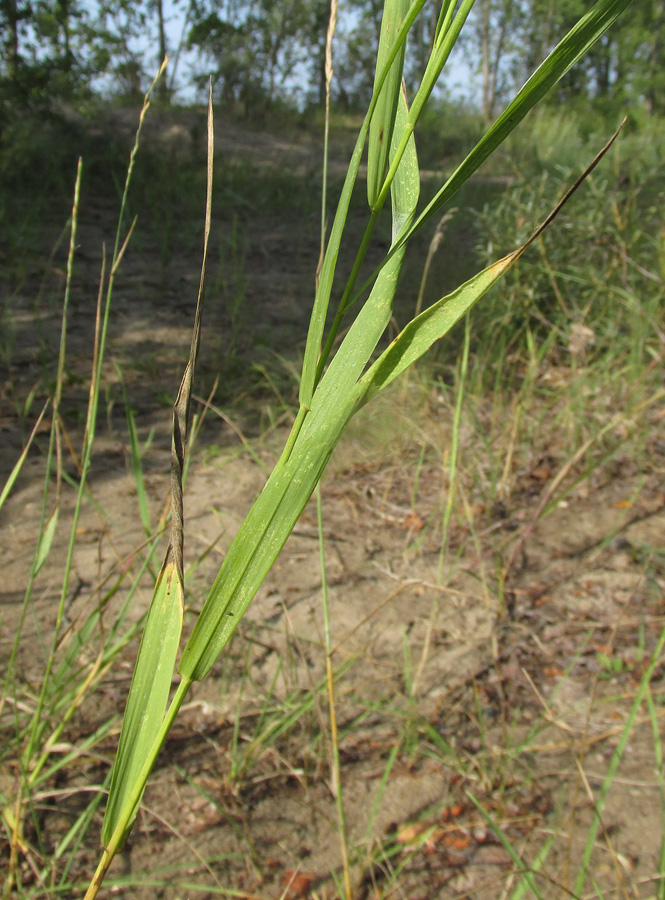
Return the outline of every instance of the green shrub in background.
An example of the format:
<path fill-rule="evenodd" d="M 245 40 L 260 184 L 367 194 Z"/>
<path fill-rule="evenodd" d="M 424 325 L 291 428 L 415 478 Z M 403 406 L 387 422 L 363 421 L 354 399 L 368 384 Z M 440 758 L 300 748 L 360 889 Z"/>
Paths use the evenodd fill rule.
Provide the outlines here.
<path fill-rule="evenodd" d="M 543 339 L 553 331 L 558 333 L 558 346 L 568 347 L 572 332 L 587 336 L 584 358 L 589 361 L 610 353 L 619 356 L 628 354 L 636 366 L 647 364 L 656 352 L 657 331 L 652 326 L 662 318 L 665 218 L 661 197 L 665 185 L 660 162 L 652 158 L 660 153 L 642 133 L 629 131 L 621 136 L 602 171 L 591 175 L 576 202 L 562 212 L 557 228 L 546 242 L 538 240 L 537 251 L 519 261 L 503 279 L 501 292 L 493 291 L 474 313 L 474 338 L 478 346 L 496 344 L 497 339 L 515 349 L 524 346 L 526 335 L 533 334 Z M 559 114 L 553 117 L 546 112 L 533 124 L 535 134 L 549 139 L 542 142 L 543 151 L 516 175 L 498 203 L 487 205 L 476 216 L 479 252 L 484 260 L 492 259 L 506 247 L 506 234 L 526 237 L 531 219 L 546 197 L 555 196 L 569 183 L 586 148 L 581 141 L 579 125 L 574 120 L 567 124 Z"/>

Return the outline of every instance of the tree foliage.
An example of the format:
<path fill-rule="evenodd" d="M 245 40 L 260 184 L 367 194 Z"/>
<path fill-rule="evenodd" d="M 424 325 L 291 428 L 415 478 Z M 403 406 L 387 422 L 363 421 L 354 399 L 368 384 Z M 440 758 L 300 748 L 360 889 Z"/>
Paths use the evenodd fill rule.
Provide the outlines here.
<path fill-rule="evenodd" d="M 105 75 L 123 93 L 142 93 L 158 61 L 169 51 L 167 23 L 176 14 L 186 21 L 187 45 L 197 58 L 190 79 L 205 83 L 211 73 L 219 97 L 229 104 L 248 110 L 265 108 L 276 102 L 321 103 L 324 95 L 325 40 L 330 0 L 60 0 L 0 0 L 0 94 L 5 102 L 51 103 L 58 97 L 89 94 Z M 478 106 L 488 123 L 504 97 L 526 78 L 588 7 L 586 0 L 477 0 L 464 32 L 470 59 L 478 60 L 473 75 Z M 553 101 L 593 102 L 602 112 L 639 105 L 649 113 L 662 114 L 665 106 L 665 0 L 640 0 L 563 81 Z M 343 0 L 335 49 L 334 100 L 346 108 L 362 107 L 371 93 L 374 75 L 372 53 L 381 27 L 382 0 Z M 432 44 L 441 3 L 428 3 L 410 36 L 405 73 L 408 91 L 413 92 Z"/>

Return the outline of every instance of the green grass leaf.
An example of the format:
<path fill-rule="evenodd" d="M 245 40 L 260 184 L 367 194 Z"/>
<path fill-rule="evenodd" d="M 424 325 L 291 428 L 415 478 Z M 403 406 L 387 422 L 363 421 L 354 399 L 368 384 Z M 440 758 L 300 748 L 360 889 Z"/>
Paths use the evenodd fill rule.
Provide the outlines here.
<path fill-rule="evenodd" d="M 407 33 L 424 5 L 425 0 L 414 0 L 406 16 L 401 30 L 393 45 L 382 74 L 376 82 L 368 110 L 358 135 L 347 171 L 326 249 L 309 324 L 299 390 L 299 401 L 302 408 L 309 409 L 317 382 L 317 373 L 324 330 L 342 238 L 347 220 L 351 199 L 371 121 L 379 98 L 379 93 L 394 59 L 406 40 Z M 372 224 L 367 228 L 367 234 L 371 236 Z"/>
<path fill-rule="evenodd" d="M 59 509 L 57 506 L 51 514 L 46 524 L 37 549 L 34 565 L 34 575 L 38 574 L 45 562 L 50 552 L 56 529 L 59 515 Z"/>
<path fill-rule="evenodd" d="M 157 580 L 140 647 L 127 703 L 102 831 L 102 843 L 107 846 L 121 817 L 129 804 L 133 808 L 125 831 L 129 831 L 143 791 L 136 792 L 138 777 L 152 748 L 166 711 L 181 633 L 183 614 L 183 590 L 174 563 L 167 562 Z"/>
<path fill-rule="evenodd" d="M 45 414 L 49 401 L 47 400 L 32 430 L 29 438 L 25 446 L 13 468 L 5 484 L 0 492 L 0 508 L 1 510 L 20 473 L 36 434 Z"/>
<path fill-rule="evenodd" d="M 369 206 L 373 210 L 382 187 L 388 161 L 400 93 L 406 46 L 403 42 L 397 55 L 391 64 L 380 91 L 369 130 L 367 173 L 367 189 Z M 385 0 L 381 23 L 380 40 L 377 54 L 374 89 L 376 90 L 383 70 L 394 46 L 409 6 L 408 0 Z"/>
<path fill-rule="evenodd" d="M 434 343 L 444 336 L 511 266 L 522 252 L 521 248 L 494 263 L 467 281 L 451 294 L 444 297 L 423 312 L 409 323 L 374 364 L 362 380 L 368 385 L 363 401 L 368 402 L 429 350 Z"/>
<path fill-rule="evenodd" d="M 236 628 L 248 605 L 266 576 L 314 490 L 346 424 L 358 407 L 357 381 L 392 316 L 392 305 L 405 246 L 400 251 L 381 272 L 365 305 L 359 314 L 313 396 L 310 409 L 288 459 L 271 476 L 236 537 L 209 594 L 180 662 L 179 670 L 185 679 L 199 680 L 205 676 Z M 393 189 L 393 226 L 396 242 L 409 225 L 419 197 L 419 176 L 415 143 L 412 138 L 402 160 Z M 398 110 L 395 132 L 398 136 L 405 126 L 408 112 L 405 98 L 402 93 Z"/>

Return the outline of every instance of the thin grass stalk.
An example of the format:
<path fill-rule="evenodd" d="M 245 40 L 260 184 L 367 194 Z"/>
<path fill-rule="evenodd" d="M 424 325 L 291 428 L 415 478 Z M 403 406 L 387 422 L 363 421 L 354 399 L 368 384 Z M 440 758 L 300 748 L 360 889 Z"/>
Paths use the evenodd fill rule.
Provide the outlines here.
<path fill-rule="evenodd" d="M 326 668 L 326 675 L 329 711 L 331 756 L 330 761 L 332 789 L 336 804 L 339 828 L 340 849 L 342 858 L 343 880 L 346 900 L 352 900 L 346 821 L 343 797 L 335 701 L 328 594 L 322 510 L 321 487 L 317 485 L 316 494 L 318 535 L 321 579 L 321 588 Z"/>
<path fill-rule="evenodd" d="M 443 0 L 435 31 L 434 44 L 438 43 L 446 33 L 451 21 L 456 4 L 456 0 Z"/>
<path fill-rule="evenodd" d="M 35 551 L 31 563 L 24 597 L 15 636 L 9 658 L 0 701 L 0 713 L 13 680 L 15 663 L 21 638 L 26 614 L 32 600 L 32 595 L 35 579 L 43 562 L 40 558 L 49 522 L 54 521 L 55 509 L 48 518 L 47 512 L 50 489 L 51 474 L 56 443 L 57 415 L 53 414 L 50 428 L 40 509 L 40 514 Z M 80 187 L 81 162 L 79 158 L 74 190 L 73 212 L 70 225 L 70 239 L 67 271 L 71 277 L 69 258 L 73 253 L 74 242 L 71 238 L 71 234 L 78 216 L 73 213 L 78 210 L 78 199 Z M 63 338 L 61 334 L 59 361 L 56 377 L 56 394 L 58 391 L 57 384 L 62 382 L 62 375 L 64 371 Z M 65 290 L 65 302 L 69 301 L 69 282 Z M 63 315 L 63 323 L 61 327 L 65 328 L 66 319 Z"/>
<path fill-rule="evenodd" d="M 660 635 L 649 664 L 643 675 L 618 742 L 610 760 L 608 770 L 598 793 L 594 809 L 593 820 L 588 833 L 580 869 L 573 890 L 574 896 L 581 896 L 585 880 L 589 871 L 590 862 L 608 793 L 613 782 L 627 744 L 632 732 L 635 721 L 643 700 L 647 694 L 654 671 L 659 664 L 665 647 L 665 628 Z"/>
<path fill-rule="evenodd" d="M 68 889 L 69 873 L 76 860 L 76 856 L 91 825 L 99 806 L 106 795 L 110 781 L 111 773 L 109 769 L 101 786 L 86 808 L 80 815 L 64 837 L 59 842 L 54 854 L 54 863 L 64 856 L 65 851 L 71 847 L 71 851 L 60 876 L 59 885 L 63 892 Z"/>
<path fill-rule="evenodd" d="M 119 631 L 125 621 L 136 592 L 157 548 L 164 531 L 160 530 L 151 538 L 138 547 L 123 561 L 123 570 L 115 582 L 101 598 L 95 610 L 91 613 L 83 626 L 75 632 L 65 655 L 53 676 L 53 680 L 58 684 L 63 683 L 68 673 L 72 668 L 81 650 L 92 637 L 109 602 L 116 594 L 126 577 L 135 554 L 147 547 L 147 551 L 136 574 L 119 611 L 107 633 L 104 648 L 103 666 L 117 657 L 119 653 L 133 638 L 144 624 L 144 616 L 132 625 L 118 638 Z M 108 574 L 91 592 L 92 596 L 101 590 L 111 574 Z"/>
<path fill-rule="evenodd" d="M 528 886 L 531 891 L 538 900 L 543 900 L 543 897 L 538 887 L 533 874 L 534 868 L 526 865 L 524 861 L 514 848 L 502 830 L 496 823 L 492 817 L 470 791 L 465 791 L 466 795 L 476 808 L 489 827 L 496 838 L 508 853 L 524 881 Z"/>
<path fill-rule="evenodd" d="M 658 719 L 658 713 L 656 709 L 652 692 L 649 685 L 646 692 L 646 700 L 650 721 L 654 746 L 654 758 L 660 799 L 662 826 L 661 844 L 658 859 L 658 871 L 662 874 L 657 883 L 657 900 L 665 900 L 665 775 L 662 739 Z"/>
<path fill-rule="evenodd" d="M 77 226 L 82 168 L 82 160 L 78 158 L 71 221 L 66 280 L 63 304 L 62 320 L 55 390 L 52 405 L 52 416 L 38 539 L 29 574 L 28 583 L 15 639 L 10 657 L 0 711 L 13 676 L 15 662 L 26 613 L 31 599 L 34 580 L 45 558 L 43 542 L 50 529 L 49 549 L 56 523 L 60 489 L 60 476 L 56 480 L 56 495 L 55 508 L 47 523 L 46 516 L 51 466 L 54 450 L 57 454 L 58 409 L 61 397 L 66 355 L 66 333 Z M 20 773 L 12 832 L 9 867 L 3 890 L 3 896 L 8 897 L 12 889 L 17 861 L 22 819 L 21 814 L 22 798 L 34 742 L 39 724 L 51 661 L 50 656 L 47 665 L 47 675 L 43 681 L 32 721 L 27 747 L 21 757 Z"/>
<path fill-rule="evenodd" d="M 320 485 L 317 485 L 316 495 L 317 501 L 317 516 L 320 558 L 322 600 L 326 662 L 326 675 L 328 695 L 330 724 L 331 756 L 330 760 L 331 778 L 338 816 L 340 847 L 342 858 L 344 889 L 347 900 L 352 899 L 346 826 L 342 791 L 334 691 L 334 684 L 330 636 L 330 625 L 323 531 L 321 495 Z M 326 38 L 325 59 L 325 112 L 321 210 L 321 239 L 320 262 L 317 268 L 316 284 L 317 290 L 325 252 L 326 218 L 326 204 L 328 181 L 328 162 L 330 111 L 330 93 L 333 74 L 332 49 L 337 19 L 337 0 L 331 0 L 329 21 Z"/>
<path fill-rule="evenodd" d="M 132 222 L 123 241 L 122 235 L 128 196 L 136 159 L 138 153 L 141 133 L 146 116 L 151 104 L 151 96 L 157 84 L 163 75 L 169 61 L 166 56 L 144 97 L 134 142 L 131 151 L 121 200 L 110 271 L 101 323 L 96 332 L 96 341 L 91 385 L 82 456 L 82 468 L 85 473 L 89 469 L 91 449 L 95 439 L 98 401 L 113 292 L 115 277 L 127 247 L 136 223 L 136 217 Z M 81 482 L 86 481 L 82 475 Z"/>
<path fill-rule="evenodd" d="M 531 864 L 529 874 L 536 874 L 540 872 L 556 840 L 556 834 L 552 834 L 544 844 Z M 529 883 L 527 878 L 522 874 L 518 885 L 511 895 L 510 900 L 521 900 L 527 893 L 529 889 Z"/>
<path fill-rule="evenodd" d="M 333 74 L 332 55 L 332 47 L 337 19 L 337 0 L 331 0 L 330 14 L 326 38 L 325 61 L 325 112 L 320 236 L 320 254 L 315 277 L 315 308 L 319 295 L 322 312 L 321 333 L 322 335 L 327 307 L 330 297 L 339 244 L 335 253 L 335 258 L 330 262 L 328 271 L 329 285 L 326 296 L 320 293 L 322 271 L 328 257 L 325 238 L 327 227 L 326 212 L 327 198 L 330 103 L 330 91 Z M 309 387 L 303 395 L 302 383 L 305 376 L 305 363 L 304 363 L 300 390 L 301 396 L 310 396 L 307 404 L 301 399 L 299 409 L 286 444 L 276 468 L 281 468 L 288 459 L 304 421 L 311 399 Z M 358 165 L 360 160 L 358 151 L 362 152 L 359 135 L 352 158 L 358 157 Z M 353 180 L 349 182 L 348 199 L 350 203 L 351 194 L 355 181 L 355 174 Z M 314 347 L 313 339 L 311 343 L 308 334 L 308 341 L 310 348 Z M 308 361 L 307 347 L 304 361 Z M 310 349 L 310 360 L 315 352 Z M 318 368 L 313 376 L 316 382 Z M 366 118 L 369 126 L 369 112 Z M 341 243 L 341 229 L 338 235 Z M 348 180 L 351 169 L 347 173 Z M 335 222 L 339 221 L 336 214 Z M 357 165 L 355 169 L 357 175 Z"/>
<path fill-rule="evenodd" d="M 9 826 L 10 838 L 10 853 L 3 888 L 3 900 L 7 900 L 11 895 L 15 879 L 15 873 L 18 865 L 19 853 L 22 843 L 22 816 L 21 811 L 23 799 L 24 781 L 24 773 L 21 771 L 17 780 L 18 782 L 14 808 L 9 817 L 9 806 L 3 810 L 4 825 Z"/>
<path fill-rule="evenodd" d="M 437 225 L 433 236 L 430 242 L 426 259 L 424 266 L 415 307 L 415 315 L 416 317 L 421 313 L 426 285 L 428 280 L 430 268 L 434 257 L 438 250 L 443 239 L 445 226 L 452 218 L 457 209 L 453 208 L 445 213 L 441 218 Z"/>
<path fill-rule="evenodd" d="M 67 323 L 78 219 L 78 211 L 82 170 L 82 161 L 79 157 L 77 166 L 72 213 L 65 292 L 63 303 L 62 322 L 55 393 L 53 400 L 53 415 L 50 444 L 47 456 L 47 479 L 49 467 L 48 461 L 52 459 L 52 455 L 58 444 L 58 417 L 66 359 L 66 341 Z M 61 597 L 56 623 L 56 628 L 52 645 L 33 718 L 29 739 L 23 757 L 23 763 L 26 771 L 31 758 L 40 722 L 41 712 L 52 667 L 57 638 L 64 611 L 64 598 Z M 59 502 L 60 481 L 59 476 L 56 480 L 56 510 Z M 23 616 L 21 621 L 16 640 L 18 641 L 22 630 Z M 44 538 L 41 534 L 38 546 Z M 29 583 L 32 588 L 32 578 Z M 51 519 L 55 522 L 54 514 Z"/>
<path fill-rule="evenodd" d="M 73 556 L 77 540 L 77 531 L 87 479 L 91 464 L 92 450 L 95 438 L 98 402 L 101 383 L 101 369 L 104 357 L 115 275 L 122 259 L 134 226 L 132 223 L 122 246 L 120 242 L 123 218 L 139 142 L 139 138 L 145 116 L 150 104 L 150 95 L 165 68 L 165 60 L 145 97 L 140 116 L 134 145 L 132 149 L 121 204 L 113 257 L 107 290 L 103 321 L 101 328 L 96 370 L 93 374 L 94 391 L 91 387 L 91 395 L 88 410 L 81 463 L 81 473 L 72 520 L 70 535 L 51 651 L 48 658 L 39 698 L 33 720 L 33 726 L 24 757 L 25 761 L 31 758 L 38 735 L 41 713 L 55 658 L 55 651 L 59 638 L 65 607 Z M 70 253 L 73 257 L 73 244 Z"/>
<path fill-rule="evenodd" d="M 371 839 L 371 832 L 387 786 L 389 777 L 397 758 L 402 745 L 402 737 L 391 747 L 376 794 L 373 801 L 364 834 L 364 843 L 369 850 Z M 367 863 L 371 863 L 371 857 L 368 851 L 367 856 Z"/>
<path fill-rule="evenodd" d="M 326 35 L 325 58 L 325 104 L 324 135 L 321 202 L 320 235 L 320 259 L 317 268 L 315 284 L 317 291 L 325 252 L 325 241 L 327 226 L 327 203 L 329 136 L 330 124 L 330 103 L 331 85 L 334 72 L 332 54 L 333 41 L 336 28 L 338 4 L 337 0 L 331 0 L 329 21 Z"/>
<path fill-rule="evenodd" d="M 460 440 L 461 422 L 468 368 L 471 329 L 470 324 L 470 316 L 467 312 L 465 319 L 464 341 L 458 376 L 458 382 L 450 446 L 450 451 L 448 471 L 448 489 L 442 522 L 442 535 L 437 576 L 437 583 L 441 584 L 443 577 L 443 567 L 448 554 L 450 525 L 452 517 L 457 485 L 458 460 L 460 453 Z"/>
<path fill-rule="evenodd" d="M 385 200 L 402 158 L 422 111 L 436 84 L 473 6 L 476 0 L 463 0 L 451 24 L 441 32 L 440 40 L 434 44 L 420 85 L 411 105 L 407 123 L 402 133 L 401 138 L 392 160 L 376 205 L 381 206 Z M 452 5 L 448 13 L 452 14 Z"/>
<path fill-rule="evenodd" d="M 202 263 L 190 351 L 173 409 L 171 453 L 171 533 L 164 561 L 154 588 L 127 701 L 102 832 L 102 840 L 107 848 L 112 844 L 114 853 L 125 837 L 116 835 L 118 819 L 128 830 L 136 813 L 145 782 L 141 786 L 136 800 L 134 788 L 142 770 L 142 757 L 151 757 L 152 732 L 163 718 L 166 710 L 182 627 L 184 611 L 184 523 L 183 482 L 192 387 L 199 348 L 207 256 L 211 224 L 214 145 L 214 126 L 211 82 L 208 107 L 208 154 L 205 216 Z"/>
<path fill-rule="evenodd" d="M 320 357 L 317 369 L 317 381 L 320 379 L 346 313 L 378 273 L 378 268 L 354 297 L 353 293 L 358 275 L 370 244 L 376 223 L 390 191 L 408 144 L 412 140 L 414 131 L 421 112 L 437 81 L 473 5 L 476 0 L 464 0 L 451 26 L 442 32 L 442 39 L 439 45 L 434 47 L 420 86 L 411 106 L 406 124 L 402 131 L 381 189 L 371 211 L 371 215 L 345 288 Z M 409 238 L 403 237 L 404 245 Z M 452 16 L 452 5 L 448 14 Z M 407 29 L 407 18 L 403 27 Z M 385 262 L 391 257 L 390 253 Z"/>

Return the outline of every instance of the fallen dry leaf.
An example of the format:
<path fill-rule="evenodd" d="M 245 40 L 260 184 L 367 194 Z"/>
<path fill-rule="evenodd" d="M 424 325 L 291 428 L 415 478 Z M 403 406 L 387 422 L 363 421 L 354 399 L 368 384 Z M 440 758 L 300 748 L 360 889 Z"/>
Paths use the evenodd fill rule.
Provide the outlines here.
<path fill-rule="evenodd" d="M 399 827 L 397 833 L 397 839 L 398 843 L 403 844 L 409 843 L 416 839 L 424 831 L 425 827 L 422 823 L 411 823 Z"/>
<path fill-rule="evenodd" d="M 465 808 L 463 804 L 450 805 L 452 806 L 445 807 L 442 813 L 442 817 L 444 820 L 453 818 L 457 818 L 463 812 Z"/>
<path fill-rule="evenodd" d="M 298 872 L 297 870 L 287 870 L 282 877 L 282 886 L 287 889 L 285 896 L 288 900 L 297 900 L 306 896 L 314 882 L 317 880 L 318 876 L 311 873 Z"/>
<path fill-rule="evenodd" d="M 455 850 L 464 850 L 468 848 L 471 842 L 470 836 L 460 833 L 456 834 L 449 834 L 444 836 L 444 842 L 448 848 L 451 848 Z"/>
<path fill-rule="evenodd" d="M 403 528 L 412 531 L 420 532 L 424 528 L 425 524 L 418 514 L 414 512 L 409 512 L 400 523 Z"/>

